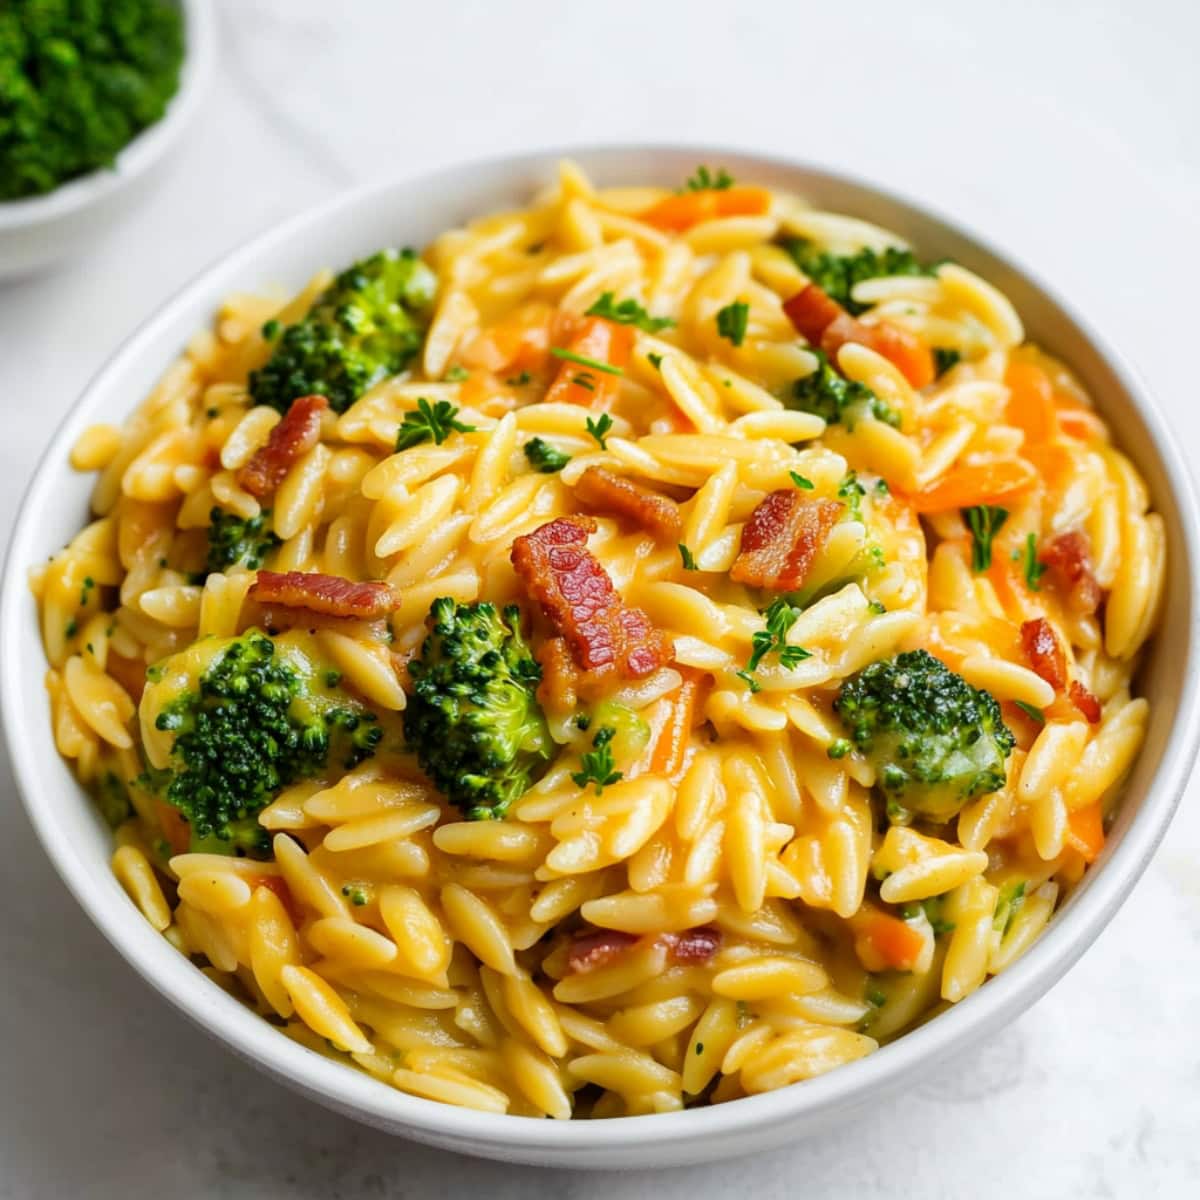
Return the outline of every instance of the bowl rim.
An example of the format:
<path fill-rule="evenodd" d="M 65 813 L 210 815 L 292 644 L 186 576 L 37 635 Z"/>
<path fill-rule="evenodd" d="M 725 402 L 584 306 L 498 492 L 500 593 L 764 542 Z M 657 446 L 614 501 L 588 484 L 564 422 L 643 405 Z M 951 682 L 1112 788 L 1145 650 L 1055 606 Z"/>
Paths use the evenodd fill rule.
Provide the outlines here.
<path fill-rule="evenodd" d="M 0 672 L 0 717 L 20 795 L 40 841 L 67 887 L 102 934 L 150 985 L 187 1017 L 238 1054 L 311 1097 L 379 1128 L 404 1131 L 457 1149 L 528 1161 L 540 1153 L 559 1162 L 572 1152 L 663 1150 L 688 1142 L 729 1137 L 849 1111 L 900 1086 L 916 1068 L 944 1060 L 1032 1006 L 1085 952 L 1132 890 L 1161 841 L 1182 796 L 1200 739 L 1200 673 L 1197 669 L 1200 602 L 1193 588 L 1186 620 L 1188 654 L 1176 717 L 1142 802 L 1117 844 L 1057 915 L 1053 924 L 1015 964 L 954 1006 L 868 1056 L 800 1084 L 702 1109 L 592 1121 L 548 1121 L 460 1108 L 404 1093 L 297 1044 L 209 981 L 133 909 L 108 912 L 72 842 L 58 835 L 50 807 L 35 802 L 43 786 L 30 741 L 19 734 L 24 723 L 46 719 L 22 707 L 19 687 L 9 671 Z M 751 167 L 818 177 L 906 207 L 1013 269 L 1066 316 L 1098 354 L 1140 416 L 1178 510 L 1182 545 L 1171 548 L 1194 577 L 1200 558 L 1200 514 L 1193 482 L 1164 418 L 1137 372 L 1099 332 L 1019 257 L 928 203 L 850 172 L 782 154 L 682 140 L 667 142 L 599 142 L 496 154 L 409 172 L 352 189 L 271 228 L 211 262 L 134 331 L 95 374 L 63 418 L 37 464 L 22 498 L 0 582 L 0 661 L 13 663 L 20 640 L 28 637 L 29 595 L 26 576 L 39 510 L 51 500 L 51 476 L 67 457 L 76 428 L 112 380 L 155 344 L 177 310 L 200 298 L 218 273 L 244 271 L 278 243 L 301 238 L 305 229 L 404 186 L 503 167 L 516 175 L 571 157 L 586 166 L 593 157 L 693 154 L 696 162 L 737 160 Z"/>
<path fill-rule="evenodd" d="M 61 218 L 85 208 L 122 188 L 144 173 L 163 156 L 184 130 L 198 106 L 212 74 L 215 57 L 215 19 L 212 0 L 177 0 L 185 20 L 185 45 L 178 86 L 162 117 L 136 134 L 118 153 L 112 167 L 100 167 L 60 184 L 47 193 L 0 202 L 0 232 L 16 230 L 28 225 Z"/>

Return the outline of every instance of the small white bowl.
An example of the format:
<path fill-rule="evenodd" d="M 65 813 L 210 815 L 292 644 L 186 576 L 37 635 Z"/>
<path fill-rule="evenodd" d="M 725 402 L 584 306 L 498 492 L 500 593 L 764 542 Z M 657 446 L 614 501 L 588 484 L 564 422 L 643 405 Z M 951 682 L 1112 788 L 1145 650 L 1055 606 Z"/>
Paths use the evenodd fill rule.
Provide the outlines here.
<path fill-rule="evenodd" d="M 236 1053 L 322 1103 L 379 1128 L 437 1146 L 502 1160 L 571 1167 L 637 1167 L 688 1164 L 765 1150 L 845 1120 L 866 1105 L 876 1105 L 950 1055 L 985 1039 L 1030 1006 L 1075 962 L 1113 915 L 1146 867 L 1178 804 L 1200 737 L 1197 582 L 1199 522 L 1191 483 L 1164 421 L 1122 359 L 1029 272 L 948 220 L 864 182 L 784 160 L 712 147 L 571 148 L 480 162 L 353 192 L 260 237 L 200 275 L 133 336 L 92 381 L 53 439 L 29 489 L 13 535 L 0 597 L 1 710 L 13 765 L 33 825 L 68 887 L 118 952 L 170 1002 Z M 999 285 L 1015 302 L 1030 335 L 1073 366 L 1145 478 L 1168 531 L 1168 576 L 1162 625 L 1139 678 L 1155 708 L 1147 737 L 1104 854 L 1026 956 L 964 1001 L 872 1055 L 811 1081 L 722 1105 L 651 1116 L 567 1123 L 482 1113 L 412 1097 L 299 1046 L 210 982 L 145 922 L 120 889 L 109 868 L 110 836 L 54 747 L 43 683 L 45 663 L 26 570 L 70 539 L 86 520 L 91 480 L 70 470 L 67 453 L 81 431 L 96 421 L 121 422 L 227 293 L 281 283 L 298 287 L 320 267 L 337 266 L 387 244 L 423 245 L 443 229 L 490 210 L 522 204 L 548 180 L 565 152 L 602 184 L 646 182 L 674 185 L 703 161 L 739 176 L 801 192 L 823 207 L 858 215 L 907 235 L 927 257 L 951 256 Z M 86 1018 L 87 987 L 80 987 L 81 1018 Z"/>
<path fill-rule="evenodd" d="M 104 234 L 138 203 L 180 141 L 210 79 L 214 55 L 214 18 L 211 0 L 178 0 L 185 19 L 185 52 L 178 88 L 162 118 L 133 138 L 119 153 L 113 166 L 97 170 L 63 184 L 47 194 L 18 200 L 0 201 L 0 280 L 28 275 L 66 257 Z"/>

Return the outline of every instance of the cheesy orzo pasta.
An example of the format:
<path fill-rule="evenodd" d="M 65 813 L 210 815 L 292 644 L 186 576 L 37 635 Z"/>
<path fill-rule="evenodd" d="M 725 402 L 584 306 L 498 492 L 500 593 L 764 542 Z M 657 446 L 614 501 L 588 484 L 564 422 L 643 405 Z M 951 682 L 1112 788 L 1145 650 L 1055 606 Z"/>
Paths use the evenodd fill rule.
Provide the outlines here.
<path fill-rule="evenodd" d="M 509 1114 L 561 1118 L 661 1112 L 776 1089 L 855 1059 L 973 990 L 1024 952 L 1096 856 L 1149 713 L 1130 686 L 1159 605 L 1166 542 L 1144 484 L 1067 368 L 1025 340 L 1019 315 L 996 288 L 954 262 L 926 263 L 894 233 L 706 169 L 676 192 L 640 187 L 597 190 L 571 163 L 532 205 L 444 233 L 422 253 L 383 251 L 286 299 L 234 295 L 122 428 L 94 427 L 75 445 L 73 465 L 97 473 L 91 524 L 36 574 L 56 742 L 115 829 L 114 872 L 146 919 L 211 978 L 301 1043 L 414 1095 Z"/>

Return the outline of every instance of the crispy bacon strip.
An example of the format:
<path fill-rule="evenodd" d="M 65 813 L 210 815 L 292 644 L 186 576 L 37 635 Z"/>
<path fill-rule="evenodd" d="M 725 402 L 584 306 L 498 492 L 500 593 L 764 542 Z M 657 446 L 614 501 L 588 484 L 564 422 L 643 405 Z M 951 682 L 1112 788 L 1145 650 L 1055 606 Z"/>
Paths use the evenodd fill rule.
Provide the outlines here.
<path fill-rule="evenodd" d="M 277 605 L 289 608 L 304 608 L 314 613 L 363 620 L 370 620 L 384 617 L 396 607 L 398 599 L 391 587 L 385 582 L 356 582 L 337 576 L 306 572 L 277 572 L 260 570 L 247 595 L 264 606 Z"/>
<path fill-rule="evenodd" d="M 1067 684 L 1067 667 L 1065 651 L 1058 637 L 1048 621 L 1043 617 L 1023 622 L 1020 632 L 1023 649 L 1034 671 L 1057 691 L 1061 691 Z"/>
<path fill-rule="evenodd" d="M 1092 571 L 1089 542 L 1085 534 L 1079 531 L 1071 531 L 1055 538 L 1040 551 L 1039 559 L 1047 566 L 1056 585 L 1062 593 L 1069 608 L 1075 613 L 1092 614 L 1098 609 L 1102 596 L 1102 590 Z"/>
<path fill-rule="evenodd" d="M 771 492 L 756 508 L 743 529 L 740 551 L 730 572 L 731 580 L 752 586 L 784 591 L 794 590 L 802 586 L 816 556 L 844 507 L 839 502 L 808 499 L 792 488 Z"/>
<path fill-rule="evenodd" d="M 244 490 L 261 499 L 273 493 L 282 482 L 293 464 L 319 442 L 322 413 L 329 407 L 326 398 L 320 395 L 307 395 L 294 400 L 280 422 L 272 428 L 267 441 L 236 474 L 237 482 Z"/>
<path fill-rule="evenodd" d="M 594 466 L 587 469 L 575 483 L 575 495 L 590 507 L 626 517 L 656 536 L 677 540 L 682 529 L 682 520 L 677 503 L 654 489 L 601 467 Z"/>
<path fill-rule="evenodd" d="M 577 665 L 586 671 L 614 671 L 624 678 L 642 678 L 671 660 L 674 648 L 669 638 L 654 627 L 643 611 L 625 605 L 604 568 L 586 549 L 587 537 L 597 528 L 593 518 L 576 516 L 556 519 L 513 541 L 511 556 L 513 567 L 558 633 L 564 638 Z"/>
<path fill-rule="evenodd" d="M 568 952 L 567 965 L 569 973 L 586 973 L 606 965 L 637 943 L 640 939 L 638 935 L 612 930 L 598 930 L 576 936 Z"/>
<path fill-rule="evenodd" d="M 721 934 L 719 930 L 708 926 L 702 926 L 676 933 L 662 934 L 662 939 L 668 945 L 670 955 L 675 962 L 687 965 L 703 965 L 713 957 L 721 945 Z"/>
<path fill-rule="evenodd" d="M 639 935 L 613 930 L 595 930 L 576 935 L 568 951 L 567 966 L 569 973 L 577 974 L 586 973 L 611 963 L 642 940 Z M 704 965 L 714 956 L 721 944 L 721 932 L 707 925 L 683 931 L 660 934 L 653 938 L 654 942 L 665 946 L 672 961 L 684 965 Z"/>
<path fill-rule="evenodd" d="M 1071 701 L 1089 723 L 1096 724 L 1100 722 L 1102 713 L 1099 700 L 1089 689 L 1078 680 L 1073 680 L 1070 685 L 1068 694 Z"/>
<path fill-rule="evenodd" d="M 841 347 L 850 342 L 868 347 L 889 360 L 902 372 L 913 387 L 920 388 L 932 382 L 935 372 L 932 354 L 920 339 L 905 329 L 885 321 L 868 325 L 852 316 L 816 284 L 811 283 L 784 303 L 783 309 L 793 325 L 812 345 L 817 346 L 834 362 Z"/>

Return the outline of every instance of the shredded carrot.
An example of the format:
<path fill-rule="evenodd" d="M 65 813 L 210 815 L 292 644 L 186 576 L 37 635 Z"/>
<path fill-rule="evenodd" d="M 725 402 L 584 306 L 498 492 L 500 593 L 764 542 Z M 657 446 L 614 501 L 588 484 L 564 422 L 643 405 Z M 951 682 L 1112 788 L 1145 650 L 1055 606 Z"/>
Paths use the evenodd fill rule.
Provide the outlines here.
<path fill-rule="evenodd" d="M 682 668 L 683 682 L 672 698 L 670 710 L 656 740 L 648 768 L 651 773 L 674 777 L 682 768 L 691 731 L 695 721 L 703 673 L 690 668 Z"/>
<path fill-rule="evenodd" d="M 1056 434 L 1058 426 L 1052 383 L 1045 370 L 1034 363 L 1017 360 L 1010 364 L 1004 377 L 1010 393 L 1005 415 L 1006 422 L 1023 430 L 1027 446 L 1049 441 Z"/>
<path fill-rule="evenodd" d="M 1060 442 L 1045 442 L 1038 444 L 1026 445 L 1021 448 L 1022 457 L 1031 462 L 1049 490 L 1055 490 L 1069 478 L 1075 465 L 1075 457 L 1070 447 Z"/>
<path fill-rule="evenodd" d="M 766 189 L 746 186 L 723 189 L 707 189 L 668 196 L 640 214 L 639 219 L 658 228 L 669 231 L 682 232 L 701 222 L 719 217 L 742 215 L 763 215 L 770 209 L 771 195 Z"/>
<path fill-rule="evenodd" d="M 190 826 L 179 810 L 164 801 L 158 800 L 156 805 L 159 822 L 164 837 L 174 854 L 180 854 L 188 852 L 190 845 Z"/>
<path fill-rule="evenodd" d="M 999 458 L 988 461 L 952 468 L 935 483 L 912 498 L 913 506 L 921 513 L 938 512 L 984 504 L 992 504 L 1009 498 L 1032 487 L 1038 480 L 1037 472 L 1029 463 L 1017 458 Z"/>
<path fill-rule="evenodd" d="M 461 383 L 459 391 L 459 403 L 464 407 L 488 411 L 487 402 L 502 397 L 511 397 L 515 394 L 495 375 L 490 371 L 479 368 L 471 371 L 466 379 Z"/>
<path fill-rule="evenodd" d="M 545 397 L 545 402 L 572 403 L 602 411 L 610 409 L 619 391 L 620 377 L 607 371 L 591 368 L 584 362 L 563 359 L 558 374 Z M 586 320 L 567 348 L 572 355 L 623 371 L 629 360 L 634 340 L 634 332 L 631 326 L 619 324 L 596 317 Z"/>
<path fill-rule="evenodd" d="M 870 336 L 865 343 L 896 366 L 914 389 L 920 389 L 932 382 L 936 376 L 936 368 L 932 351 L 916 334 L 884 320 L 869 328 Z"/>
<path fill-rule="evenodd" d="M 524 370 L 536 371 L 545 367 L 549 351 L 555 314 L 551 306 L 543 302 L 534 302 L 521 307 L 498 322 L 487 327 L 459 355 L 466 366 L 482 368 L 495 373 Z"/>
<path fill-rule="evenodd" d="M 1091 863 L 1098 857 L 1105 843 L 1105 837 L 1101 807 L 1099 801 L 1071 812 L 1068 821 L 1068 827 L 1065 837 L 1066 844 L 1079 852 L 1087 863 Z"/>
<path fill-rule="evenodd" d="M 882 911 L 864 906 L 851 922 L 856 936 L 856 945 L 861 960 L 863 954 L 881 960 L 891 969 L 907 971 L 913 968 L 926 944 L 921 933 L 903 920 Z"/>

